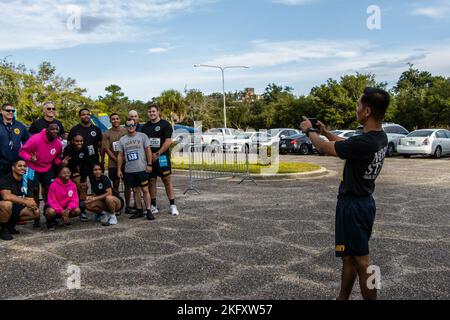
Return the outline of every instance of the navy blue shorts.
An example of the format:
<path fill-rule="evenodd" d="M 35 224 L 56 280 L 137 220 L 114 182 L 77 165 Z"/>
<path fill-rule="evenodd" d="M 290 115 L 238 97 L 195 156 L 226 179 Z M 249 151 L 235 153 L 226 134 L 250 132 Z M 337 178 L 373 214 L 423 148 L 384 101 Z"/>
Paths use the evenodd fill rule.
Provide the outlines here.
<path fill-rule="evenodd" d="M 158 160 L 153 163 L 152 173 L 150 173 L 150 179 L 153 179 L 159 177 L 163 178 L 169 176 L 173 173 L 172 172 L 170 157 L 166 154 L 159 156 Z"/>
<path fill-rule="evenodd" d="M 369 243 L 376 214 L 376 209 L 375 202 L 372 196 L 368 197 L 339 196 L 336 209 L 335 235 L 336 253 L 336 257 L 357 256 L 367 256 L 369 253 Z"/>
<path fill-rule="evenodd" d="M 148 186 L 149 182 L 149 174 L 144 171 L 143 172 L 129 173 L 124 173 L 124 179 L 123 179 L 125 186 L 129 188 L 144 187 Z"/>

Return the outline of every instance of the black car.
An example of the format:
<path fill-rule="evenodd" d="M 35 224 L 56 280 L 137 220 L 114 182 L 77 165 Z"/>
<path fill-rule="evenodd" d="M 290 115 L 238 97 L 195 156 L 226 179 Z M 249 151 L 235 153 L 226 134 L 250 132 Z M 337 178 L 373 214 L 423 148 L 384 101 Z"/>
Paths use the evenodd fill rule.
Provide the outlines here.
<path fill-rule="evenodd" d="M 289 153 L 305 155 L 313 153 L 313 145 L 309 138 L 304 134 L 295 134 L 297 135 L 290 136 L 280 140 L 279 151 L 280 149 L 280 154 L 287 154 Z"/>

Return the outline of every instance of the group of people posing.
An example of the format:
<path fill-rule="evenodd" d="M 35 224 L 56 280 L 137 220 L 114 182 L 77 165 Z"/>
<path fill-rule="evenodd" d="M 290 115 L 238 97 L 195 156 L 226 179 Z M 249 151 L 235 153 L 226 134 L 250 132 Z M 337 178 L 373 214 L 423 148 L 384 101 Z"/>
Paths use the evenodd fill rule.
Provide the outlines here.
<path fill-rule="evenodd" d="M 160 118 L 158 105 L 151 104 L 148 109 L 149 121 L 144 125 L 140 125 L 137 111 L 130 111 L 123 128 L 120 116 L 116 113 L 109 115 L 112 127 L 104 133 L 92 123 L 89 110 L 85 108 L 79 111 L 80 123 L 72 128 L 68 134 L 66 147 L 61 138 L 66 134 L 62 123 L 55 118 L 56 108 L 54 103 L 48 102 L 43 105 L 43 117 L 33 122 L 28 131 L 25 125 L 15 119 L 15 107 L 9 103 L 2 105 L 0 124 L 0 236 L 1 240 L 12 240 L 13 236 L 20 233 L 15 226 L 19 224 L 24 224 L 29 220 L 34 220 L 33 228 L 41 228 L 41 212 L 45 217 L 47 230 L 54 230 L 59 223 L 66 227 L 71 227 L 71 218 L 79 216 L 82 222 L 89 222 L 88 212 L 93 213 L 92 220 L 105 226 L 116 225 L 123 209 L 133 219 L 146 218 L 153 221 L 159 211 L 156 202 L 158 176 L 162 179 L 170 204 L 169 213 L 177 217 L 179 212 L 175 204 L 174 193 L 171 175 L 170 151 L 173 129 L 170 123 Z M 124 200 L 120 195 L 119 188 L 122 179 L 124 185 Z M 43 199 L 43 210 L 39 209 L 41 194 Z M 134 207 L 130 206 L 132 194 L 134 198 Z M 106 158 L 108 174 L 104 173 Z"/>

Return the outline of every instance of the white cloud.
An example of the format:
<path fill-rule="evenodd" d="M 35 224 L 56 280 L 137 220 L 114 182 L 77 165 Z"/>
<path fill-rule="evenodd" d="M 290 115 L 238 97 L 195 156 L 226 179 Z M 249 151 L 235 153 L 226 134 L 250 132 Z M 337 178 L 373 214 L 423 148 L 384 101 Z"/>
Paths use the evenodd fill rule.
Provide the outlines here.
<path fill-rule="evenodd" d="M 331 53 L 295 63 L 286 64 L 282 63 L 268 67 L 258 67 L 242 70 L 237 69 L 226 72 L 226 91 L 241 90 L 246 87 L 255 87 L 258 92 L 262 92 L 266 85 L 272 82 L 293 87 L 297 94 L 306 94 L 313 86 L 325 83 L 328 78 L 339 79 L 342 75 L 371 72 L 375 74 L 378 81 L 386 81 L 391 84 L 395 83 L 403 72 L 408 68 L 407 63 L 412 62 L 416 68 L 429 71 L 436 75 L 450 76 L 450 45 L 442 45 L 432 44 L 424 45 L 425 49 L 414 47 L 387 48 L 376 47 L 366 43 L 367 49 L 363 47 L 364 41 L 346 41 L 337 46 L 344 51 L 350 50 L 356 43 L 360 43 L 360 48 L 350 55 L 342 55 L 337 57 Z M 89 89 L 88 93 L 94 96 L 103 94 L 104 87 L 111 83 L 118 83 L 130 97 L 146 100 L 150 99 L 166 89 L 173 88 L 182 92 L 186 85 L 190 88 L 197 88 L 207 93 L 221 91 L 221 77 L 219 71 L 211 69 L 197 69 L 189 66 L 178 70 L 169 69 L 153 72 L 154 77 L 148 77 L 148 72 L 144 70 L 138 74 L 121 75 L 116 78 L 97 79 L 90 81 L 86 79 L 80 79 L 80 85 Z"/>
<path fill-rule="evenodd" d="M 416 15 L 424 16 L 437 20 L 448 18 L 450 14 L 450 1 L 446 0 L 442 0 L 440 1 L 435 3 L 431 5 L 425 6 L 418 6 L 414 8 L 411 12 L 411 14 Z"/>
<path fill-rule="evenodd" d="M 149 0 L 145 1 L 133 0 L 126 1 L 116 0 L 80 0 L 76 1 L 68 0 L 9 0 L 0 2 L 0 11 L 5 18 L 0 20 L 0 50 L 9 50 L 29 48 L 40 48 L 49 49 L 73 47 L 82 44 L 106 43 L 147 38 L 160 30 L 139 28 L 139 24 L 149 20 L 159 21 L 179 12 L 183 12 L 214 1 L 215 0 Z M 73 23 L 72 26 L 77 26 L 78 20 L 80 28 L 68 28 L 68 21 Z M 82 14 L 78 17 L 73 8 L 77 9 Z"/>
<path fill-rule="evenodd" d="M 272 2 L 286 5 L 293 6 L 303 5 L 311 3 L 316 1 L 318 0 L 272 0 Z"/>
<path fill-rule="evenodd" d="M 149 54 L 155 54 L 164 53 L 168 51 L 168 49 L 166 48 L 150 48 L 148 51 Z"/>
<path fill-rule="evenodd" d="M 262 40 L 252 42 L 250 51 L 234 55 L 227 55 L 221 56 L 209 61 L 204 64 L 223 65 L 245 65 L 253 67 L 268 67 L 297 62 L 301 62 L 307 60 L 328 59 L 333 58 L 350 58 L 359 56 L 363 50 L 369 48 L 370 44 L 366 41 L 341 41 L 341 42 L 329 40 L 296 41 L 273 42 Z"/>

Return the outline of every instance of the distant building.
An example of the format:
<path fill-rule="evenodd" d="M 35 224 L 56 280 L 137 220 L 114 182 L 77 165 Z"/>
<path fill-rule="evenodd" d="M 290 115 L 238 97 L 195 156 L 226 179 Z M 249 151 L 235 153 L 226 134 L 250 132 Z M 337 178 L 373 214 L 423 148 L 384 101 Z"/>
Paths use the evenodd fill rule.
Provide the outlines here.
<path fill-rule="evenodd" d="M 245 94 L 243 98 L 243 101 L 246 102 L 252 102 L 256 100 L 260 100 L 263 98 L 262 95 L 257 95 L 254 88 L 245 88 L 244 92 Z"/>

